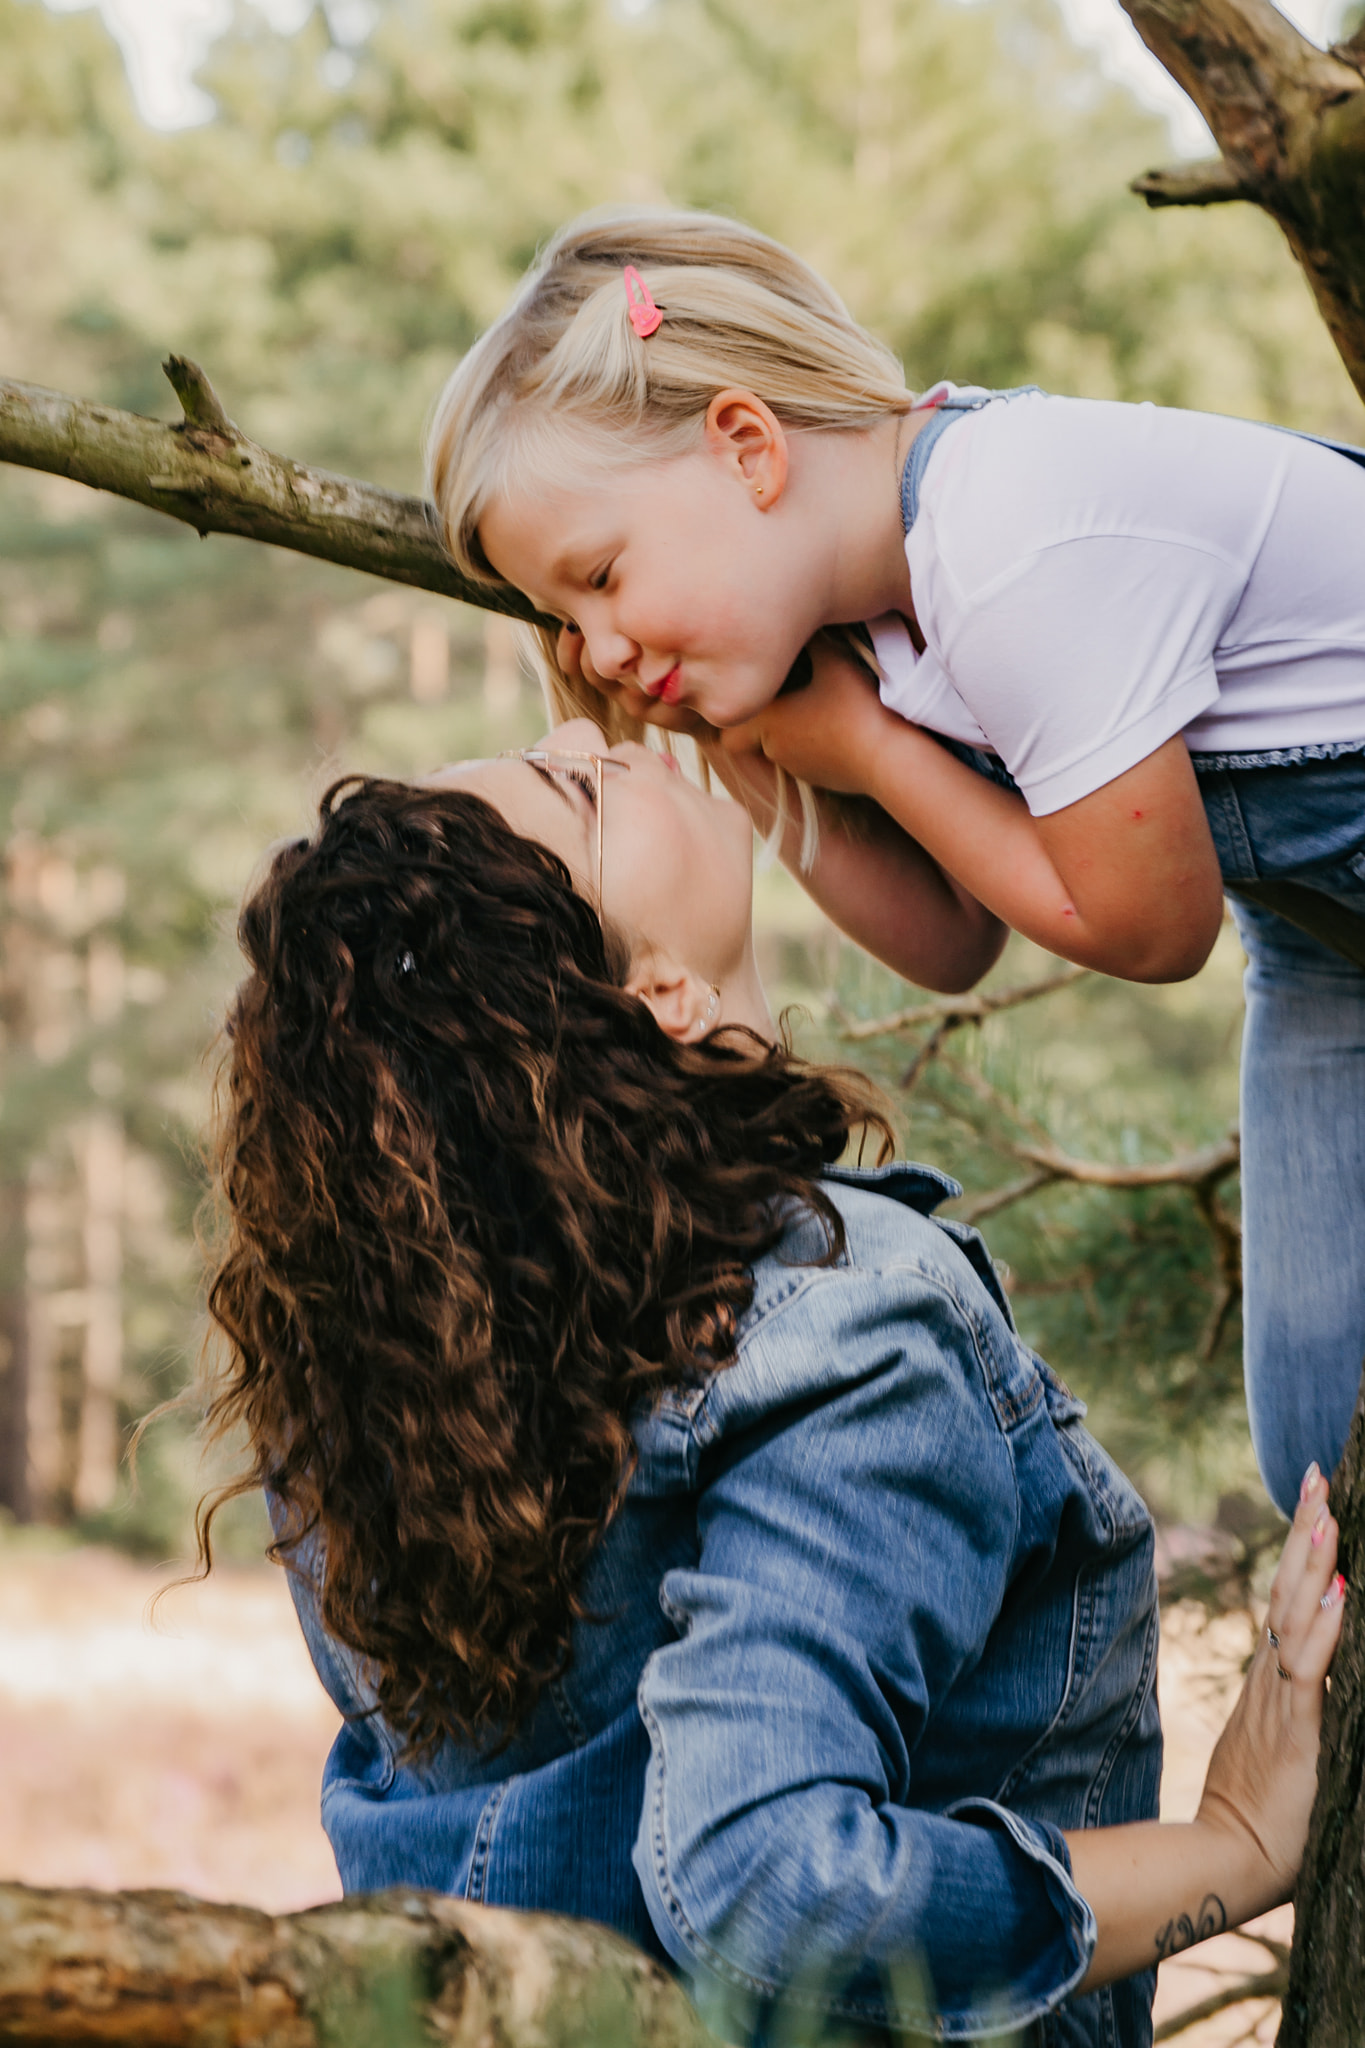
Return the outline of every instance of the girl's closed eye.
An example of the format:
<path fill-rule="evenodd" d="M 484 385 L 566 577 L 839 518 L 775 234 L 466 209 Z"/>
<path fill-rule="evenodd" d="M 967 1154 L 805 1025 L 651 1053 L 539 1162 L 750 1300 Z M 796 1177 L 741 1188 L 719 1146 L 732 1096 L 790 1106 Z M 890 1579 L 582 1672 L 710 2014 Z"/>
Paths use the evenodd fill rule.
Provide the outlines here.
<path fill-rule="evenodd" d="M 591 574 L 588 580 L 589 590 L 598 591 L 604 590 L 607 586 L 612 565 L 608 563 Z"/>

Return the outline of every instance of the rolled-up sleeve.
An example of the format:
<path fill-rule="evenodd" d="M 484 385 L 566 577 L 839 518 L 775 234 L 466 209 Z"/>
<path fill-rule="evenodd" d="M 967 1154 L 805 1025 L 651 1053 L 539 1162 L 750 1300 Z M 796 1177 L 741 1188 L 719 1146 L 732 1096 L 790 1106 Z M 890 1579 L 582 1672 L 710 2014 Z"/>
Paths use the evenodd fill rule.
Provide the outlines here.
<path fill-rule="evenodd" d="M 661 1595 L 680 1637 L 650 1657 L 638 1693 L 652 1751 L 634 1860 L 655 1929 L 713 2021 L 778 1999 L 851 2021 L 966 2038 L 1016 2029 L 1055 2007 L 1082 1979 L 1094 1945 L 1094 1918 L 1074 1887 L 1061 1833 L 976 1797 L 939 1812 L 913 1804 L 915 1740 L 935 1702 L 976 1665 L 1007 1591 L 1019 1514 L 1013 1456 L 983 1386 L 969 1318 L 950 1294 L 908 1275 L 899 1301 L 876 1276 L 831 1272 L 804 1306 L 792 1340 L 857 1350 L 871 1362 L 859 1378 L 787 1412 L 732 1421 L 702 1461 L 697 1567 L 667 1573 Z M 781 1343 L 784 1319 L 771 1317 L 764 1341 Z"/>

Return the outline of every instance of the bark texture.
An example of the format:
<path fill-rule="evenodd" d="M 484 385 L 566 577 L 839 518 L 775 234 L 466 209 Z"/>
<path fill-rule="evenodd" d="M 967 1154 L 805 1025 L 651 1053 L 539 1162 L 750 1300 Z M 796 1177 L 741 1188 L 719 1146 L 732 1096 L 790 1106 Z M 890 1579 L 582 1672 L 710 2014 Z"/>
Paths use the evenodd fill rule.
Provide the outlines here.
<path fill-rule="evenodd" d="M 1365 1579 L 1365 1394 L 1357 1406 L 1348 1446 L 1332 1482 L 1333 1505 L 1341 1527 L 1341 1570 L 1353 1592 L 1346 1605 L 1341 1642 L 1335 1660 L 1319 1761 L 1317 1800 L 1295 1899 L 1295 1935 L 1277 2048 L 1360 2048 L 1365 2032 Z"/>
<path fill-rule="evenodd" d="M 396 1891 L 334 1904 L 284 1918 L 164 1892 L 41 1891 L 5 1884 L 0 1887 L 0 2045 L 11 2048 L 349 2048 L 645 2048 L 716 2048 L 678 1986 L 641 1953 L 603 1928 L 548 1916 L 510 1912 L 420 1892 Z"/>
<path fill-rule="evenodd" d="M 1134 183 L 1151 205 L 1216 203 L 1239 198 L 1257 203 L 1279 223 L 1309 280 L 1318 306 L 1358 391 L 1365 394 L 1365 32 L 1327 53 L 1312 43 L 1266 0 L 1121 0 L 1151 51 L 1197 104 L 1217 142 L 1221 156 L 1207 163 L 1154 171 Z"/>
<path fill-rule="evenodd" d="M 0 378 L 0 461 L 63 475 L 88 486 L 129 498 L 194 527 L 200 534 L 225 533 L 281 546 L 517 617 L 537 616 L 520 595 L 475 585 L 459 573 L 444 550 L 430 503 L 279 457 L 248 438 L 228 417 L 201 368 L 173 355 L 164 367 L 184 407 L 184 420 L 169 424 L 26 384 Z"/>

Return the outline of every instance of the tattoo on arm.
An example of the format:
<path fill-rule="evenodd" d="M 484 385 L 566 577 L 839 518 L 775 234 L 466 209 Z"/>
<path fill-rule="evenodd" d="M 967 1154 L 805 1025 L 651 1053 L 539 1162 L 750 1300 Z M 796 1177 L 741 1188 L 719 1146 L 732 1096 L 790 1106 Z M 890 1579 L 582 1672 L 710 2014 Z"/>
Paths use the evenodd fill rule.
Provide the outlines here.
<path fill-rule="evenodd" d="M 1225 1907 L 1218 1895 L 1208 1894 L 1201 1902 L 1196 1917 L 1182 1914 L 1170 1920 L 1158 1930 L 1155 1938 L 1156 1956 L 1159 1962 L 1226 1930 L 1228 1924 Z"/>

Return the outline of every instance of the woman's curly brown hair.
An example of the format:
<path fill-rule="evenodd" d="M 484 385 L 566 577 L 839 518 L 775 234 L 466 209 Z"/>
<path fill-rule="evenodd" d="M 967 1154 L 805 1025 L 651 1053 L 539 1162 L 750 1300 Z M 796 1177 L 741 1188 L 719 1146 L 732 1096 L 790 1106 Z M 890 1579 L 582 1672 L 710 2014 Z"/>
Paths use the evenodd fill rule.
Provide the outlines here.
<path fill-rule="evenodd" d="M 247 1483 L 267 1486 L 283 1515 L 285 1557 L 305 1533 L 322 1538 L 321 1620 L 368 1662 L 383 1716 L 418 1757 L 447 1735 L 493 1743 L 511 1734 L 566 1664 L 587 1561 L 619 1502 L 634 1459 L 630 1416 L 662 1392 L 727 1362 L 752 1289 L 750 1264 L 776 1244 L 793 1200 L 823 1216 L 833 1257 L 843 1248 L 839 1215 L 812 1181 L 861 1124 L 890 1137 L 869 1087 L 854 1075 L 812 1067 L 742 1031 L 688 1047 L 673 1042 L 623 986 L 627 953 L 577 892 L 563 863 L 474 794 L 351 777 L 328 790 L 315 836 L 280 850 L 241 914 L 240 941 L 251 967 L 231 1006 L 215 1154 L 228 1231 L 208 1303 L 230 1346 L 208 1410 L 214 1433 L 245 1425 L 255 1456 Z M 206 1560 L 214 1502 L 202 1517 L 201 1554 Z"/>

